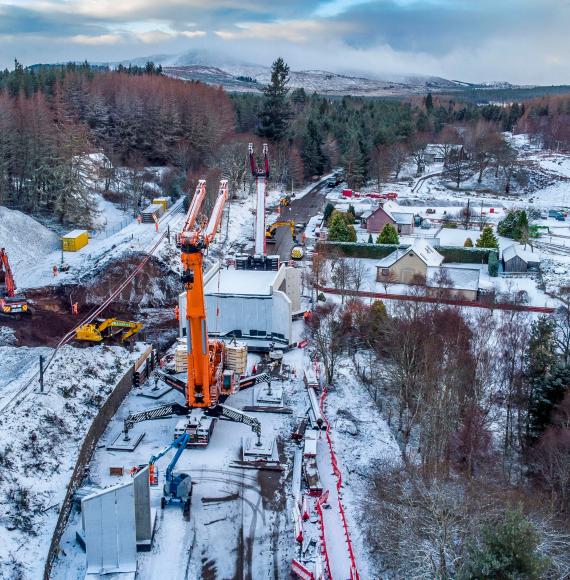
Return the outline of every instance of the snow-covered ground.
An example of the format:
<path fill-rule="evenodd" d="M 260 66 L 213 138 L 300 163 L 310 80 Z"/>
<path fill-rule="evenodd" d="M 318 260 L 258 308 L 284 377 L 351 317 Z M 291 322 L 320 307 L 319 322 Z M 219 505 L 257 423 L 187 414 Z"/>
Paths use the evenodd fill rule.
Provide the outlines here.
<path fill-rule="evenodd" d="M 37 378 L 30 388 L 25 388 L 36 372 L 39 354 L 49 355 L 50 349 L 31 349 L 3 347 L 0 352 L 0 410 L 19 389 L 25 389 L 22 396 L 0 415 L 0 456 L 2 460 L 2 472 L 0 478 L 0 578 L 34 580 L 42 577 L 49 545 L 62 501 L 84 437 L 98 409 L 116 383 L 139 356 L 144 345 L 138 344 L 132 353 L 121 347 L 100 346 L 84 349 L 67 346 L 60 350 L 45 375 L 45 394 L 37 393 Z"/>

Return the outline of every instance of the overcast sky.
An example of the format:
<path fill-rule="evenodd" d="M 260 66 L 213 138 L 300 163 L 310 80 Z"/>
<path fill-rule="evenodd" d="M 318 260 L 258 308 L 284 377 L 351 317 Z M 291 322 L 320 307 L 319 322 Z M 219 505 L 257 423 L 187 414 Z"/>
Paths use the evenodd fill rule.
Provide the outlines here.
<path fill-rule="evenodd" d="M 0 66 L 12 68 L 15 57 L 25 64 L 74 60 L 113 61 L 159 54 L 175 54 L 193 50 L 208 49 L 251 63 L 268 64 L 277 56 L 283 56 L 294 69 L 325 69 L 337 72 L 357 72 L 373 76 L 388 74 L 424 74 L 474 82 L 502 80 L 523 84 L 570 84 L 570 0 L 147 0 L 0 0 Z"/>

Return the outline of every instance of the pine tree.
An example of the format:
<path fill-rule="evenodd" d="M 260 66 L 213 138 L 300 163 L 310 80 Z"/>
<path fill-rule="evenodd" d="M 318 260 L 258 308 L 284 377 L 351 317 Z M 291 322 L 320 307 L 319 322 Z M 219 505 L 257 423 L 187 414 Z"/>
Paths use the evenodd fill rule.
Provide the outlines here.
<path fill-rule="evenodd" d="M 345 178 L 350 188 L 359 188 L 366 183 L 368 176 L 368 164 L 369 162 L 366 148 L 360 135 L 353 135 L 350 140 L 343 158 L 343 165 Z"/>
<path fill-rule="evenodd" d="M 325 157 L 322 150 L 322 139 L 315 122 L 311 119 L 309 119 L 303 141 L 301 156 L 303 160 L 305 172 L 305 177 L 320 176 L 324 172 L 325 164 Z"/>
<path fill-rule="evenodd" d="M 330 219 L 328 227 L 328 238 L 330 241 L 351 242 L 356 242 L 357 237 L 355 228 L 350 224 L 346 214 L 338 211 L 334 211 Z"/>
<path fill-rule="evenodd" d="M 264 90 L 264 99 L 263 108 L 260 115 L 260 122 L 258 130 L 259 135 L 275 142 L 283 142 L 287 137 L 291 115 L 291 111 L 289 103 L 287 99 L 289 76 L 289 67 L 280 56 L 273 64 L 271 70 L 271 80 Z"/>
<path fill-rule="evenodd" d="M 426 97 L 425 102 L 426 109 L 430 114 L 433 110 L 434 106 L 433 101 L 433 97 L 430 91 Z"/>
<path fill-rule="evenodd" d="M 480 236 L 477 240 L 475 245 L 479 248 L 491 248 L 498 249 L 499 247 L 497 239 L 493 232 L 491 226 L 485 226 Z"/>
<path fill-rule="evenodd" d="M 370 232 L 368 239 L 368 243 L 372 244 L 373 242 L 373 238 L 371 233 Z"/>
<path fill-rule="evenodd" d="M 531 396 L 529 407 L 528 418 L 529 435 L 532 440 L 537 440 L 545 430 L 552 422 L 552 416 L 557 406 L 561 403 L 568 392 L 570 392 L 570 368 L 562 365 L 558 365 L 552 368 L 551 372 L 541 377 L 535 377 L 532 386 L 533 390 Z"/>
<path fill-rule="evenodd" d="M 471 248 L 473 247 L 473 242 L 471 238 L 470 237 L 466 239 L 464 243 L 464 247 Z"/>
<path fill-rule="evenodd" d="M 503 520 L 483 527 L 480 546 L 471 546 L 460 576 L 462 578 L 472 580 L 485 580 L 490 578 L 505 579 L 514 579 L 539 580 L 548 562 L 537 552 L 538 544 L 538 535 L 532 525 L 519 510 L 508 510 Z"/>
<path fill-rule="evenodd" d="M 398 233 L 396 229 L 391 223 L 387 223 L 383 228 L 382 231 L 377 238 L 376 243 L 381 244 L 399 244 Z"/>
<path fill-rule="evenodd" d="M 553 319 L 542 316 L 533 322 L 526 357 L 525 381 L 527 386 L 528 398 L 527 435 L 533 438 L 538 438 L 548 423 L 552 408 L 552 394 L 556 400 L 558 398 L 550 389 L 552 383 L 560 384 L 560 372 L 560 368 L 555 368 L 557 360 L 555 336 L 555 325 Z M 552 369 L 558 377 L 553 380 L 551 373 Z"/>
<path fill-rule="evenodd" d="M 328 202 L 326 206 L 325 206 L 323 218 L 325 223 L 328 224 L 329 221 L 331 216 L 335 209 L 334 205 L 332 203 Z"/>

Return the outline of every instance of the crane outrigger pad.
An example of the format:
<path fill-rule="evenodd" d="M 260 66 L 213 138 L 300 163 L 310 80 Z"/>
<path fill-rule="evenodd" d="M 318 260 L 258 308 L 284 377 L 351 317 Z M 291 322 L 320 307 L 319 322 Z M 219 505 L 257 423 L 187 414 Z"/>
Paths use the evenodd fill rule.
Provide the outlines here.
<path fill-rule="evenodd" d="M 265 406 L 270 406 L 283 407 L 283 387 L 280 385 L 274 385 L 270 384 L 258 387 L 255 398 L 254 405 L 262 407 Z"/>
<path fill-rule="evenodd" d="M 265 437 L 261 436 L 259 442 L 257 437 L 249 437 L 242 439 L 242 461 L 253 461 L 262 460 L 266 461 L 277 460 L 277 458 L 273 459 L 275 447 L 275 437 Z"/>
<path fill-rule="evenodd" d="M 105 448 L 109 451 L 126 451 L 130 452 L 134 451 L 145 435 L 145 432 L 144 432 L 130 436 L 126 441 L 123 431 Z"/>

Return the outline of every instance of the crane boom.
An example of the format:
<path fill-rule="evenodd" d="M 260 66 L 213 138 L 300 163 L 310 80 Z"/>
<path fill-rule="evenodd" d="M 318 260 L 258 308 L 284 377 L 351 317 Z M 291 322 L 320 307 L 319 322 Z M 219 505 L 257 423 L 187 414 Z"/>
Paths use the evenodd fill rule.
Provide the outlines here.
<path fill-rule="evenodd" d="M 175 237 L 177 245 L 180 249 L 183 268 L 182 281 L 186 291 L 187 380 L 186 391 L 187 404 L 189 408 L 211 408 L 216 404 L 222 384 L 222 370 L 224 347 L 222 341 L 209 341 L 207 329 L 203 276 L 203 252 L 213 240 L 220 224 L 224 206 L 228 196 L 227 180 L 221 181 L 218 195 L 213 211 L 204 230 L 197 222 L 198 214 L 204 200 L 206 189 L 206 180 L 200 180 L 194 198 L 188 212 L 183 231 Z"/>
<path fill-rule="evenodd" d="M 205 240 L 208 245 L 211 242 L 215 236 L 218 229 L 221 223 L 222 215 L 225 204 L 228 198 L 228 180 L 221 180 L 219 192 L 211 215 L 205 231 Z"/>
<path fill-rule="evenodd" d="M 192 231 L 195 226 L 202 206 L 206 196 L 206 180 L 199 180 L 193 197 L 188 210 L 182 230 L 182 234 Z"/>

